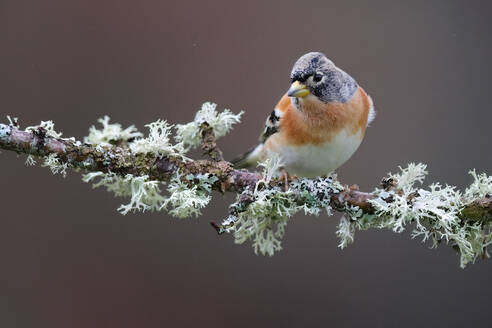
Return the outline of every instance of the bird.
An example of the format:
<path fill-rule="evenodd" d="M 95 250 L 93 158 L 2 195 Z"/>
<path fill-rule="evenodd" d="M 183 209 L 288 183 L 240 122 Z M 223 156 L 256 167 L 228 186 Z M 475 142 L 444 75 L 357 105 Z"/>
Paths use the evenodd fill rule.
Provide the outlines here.
<path fill-rule="evenodd" d="M 365 135 L 366 128 L 376 117 L 372 98 L 358 84 L 353 77 L 338 67 L 321 52 L 310 52 L 297 59 L 290 74 L 291 85 L 267 118 L 264 129 L 260 136 L 260 143 L 232 161 L 234 167 L 240 169 L 255 165 L 270 158 L 277 157 L 281 160 L 283 169 L 289 176 L 312 178 L 328 175 L 347 161 L 357 150 Z"/>

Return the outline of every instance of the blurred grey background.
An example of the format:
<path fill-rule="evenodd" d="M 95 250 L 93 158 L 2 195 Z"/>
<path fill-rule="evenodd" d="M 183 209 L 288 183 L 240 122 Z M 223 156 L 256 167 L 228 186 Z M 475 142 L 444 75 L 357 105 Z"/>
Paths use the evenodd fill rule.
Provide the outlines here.
<path fill-rule="evenodd" d="M 290 68 L 298 57 L 311 50 L 322 51 L 356 79 L 374 99 L 378 114 L 357 154 L 338 171 L 341 181 L 371 191 L 386 173 L 412 161 L 428 163 L 430 172 L 427 183 L 438 181 L 463 187 L 470 183 L 469 168 L 491 173 L 491 81 L 492 71 L 491 6 L 489 1 L 294 1 L 132 1 L 0 0 L 0 113 L 4 122 L 6 113 L 19 117 L 22 126 L 38 124 L 40 120 L 52 119 L 65 136 L 83 137 L 97 118 L 107 114 L 115 121 L 143 129 L 145 124 L 162 117 L 174 123 L 188 122 L 203 102 L 212 101 L 235 112 L 246 110 L 242 124 L 219 143 L 229 159 L 254 143 L 269 113 L 288 86 Z M 480 261 L 462 270 L 454 250 L 443 245 L 434 251 L 405 233 L 399 235 L 389 231 L 357 232 L 355 243 L 341 252 L 335 234 L 338 217 L 294 217 L 288 227 L 281 252 L 271 258 L 254 255 L 249 244 L 236 246 L 230 236 L 217 236 L 207 222 L 222 219 L 233 196 L 214 195 L 213 203 L 200 219 L 178 220 L 159 213 L 121 215 L 115 212 L 121 201 L 80 181 L 80 174 L 70 173 L 66 180 L 44 168 L 23 166 L 25 157 L 4 151 L 0 156 L 1 205 L 0 234 L 0 326 L 5 327 L 351 327 L 445 327 L 484 326 L 490 321 L 492 261 Z"/>

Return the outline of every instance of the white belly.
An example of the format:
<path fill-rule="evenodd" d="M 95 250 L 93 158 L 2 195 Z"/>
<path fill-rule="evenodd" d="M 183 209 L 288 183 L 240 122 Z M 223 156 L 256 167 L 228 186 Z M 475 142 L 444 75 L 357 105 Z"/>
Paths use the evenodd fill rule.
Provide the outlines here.
<path fill-rule="evenodd" d="M 276 152 L 282 159 L 285 165 L 285 168 L 289 174 L 306 177 L 314 177 L 326 175 L 339 167 L 349 159 L 358 148 L 362 140 L 360 132 L 355 134 L 348 133 L 344 131 L 330 141 L 323 144 L 317 145 L 289 146 L 275 147 Z"/>

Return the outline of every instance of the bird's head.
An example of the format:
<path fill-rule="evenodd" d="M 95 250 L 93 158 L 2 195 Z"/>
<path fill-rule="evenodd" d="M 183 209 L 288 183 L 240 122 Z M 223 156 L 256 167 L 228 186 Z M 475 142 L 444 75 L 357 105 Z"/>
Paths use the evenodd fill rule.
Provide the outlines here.
<path fill-rule="evenodd" d="M 335 102 L 345 103 L 352 97 L 358 86 L 354 79 L 349 75 L 340 69 L 330 60 L 323 54 L 319 52 L 311 52 L 300 57 L 294 65 L 290 76 L 292 84 L 288 92 L 288 96 L 297 98 L 297 101 L 312 95 L 324 103 Z"/>

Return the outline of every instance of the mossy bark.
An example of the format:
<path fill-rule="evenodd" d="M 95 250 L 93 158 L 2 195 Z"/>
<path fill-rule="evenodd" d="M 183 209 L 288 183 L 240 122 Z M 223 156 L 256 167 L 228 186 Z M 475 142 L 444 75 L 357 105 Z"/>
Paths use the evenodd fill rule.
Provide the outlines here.
<path fill-rule="evenodd" d="M 243 170 L 234 169 L 230 163 L 222 159 L 222 154 L 218 148 L 210 130 L 205 127 L 203 131 L 204 143 L 203 150 L 209 154 L 212 160 L 186 160 L 176 157 L 158 157 L 150 153 L 145 154 L 141 153 L 133 154 L 125 144 L 103 146 L 80 143 L 70 139 L 48 137 L 46 129 L 40 128 L 33 131 L 23 131 L 13 125 L 0 124 L 0 149 L 42 157 L 55 153 L 61 163 L 67 163 L 70 168 L 90 172 L 98 171 L 106 173 L 112 172 L 122 176 L 130 174 L 136 176 L 148 175 L 153 180 L 167 181 L 178 171 L 185 176 L 189 174 L 195 175 L 210 173 L 219 179 L 213 184 L 212 189 L 222 193 L 227 192 L 234 192 L 239 193 L 248 188 L 253 188 L 261 177 L 259 173 Z M 344 191 L 331 191 L 331 206 L 336 210 L 342 212 L 346 211 L 347 206 L 357 206 L 367 215 L 375 212 L 370 200 L 376 196 L 372 193 L 362 192 L 353 187 L 345 187 Z M 467 220 L 478 221 L 492 221 L 492 197 L 488 195 L 468 204 L 461 210 L 460 217 Z M 280 186 L 285 183 L 282 179 L 274 179 L 270 184 Z M 383 189 L 392 188 L 384 179 L 382 185 Z M 191 184 L 194 182 L 186 179 L 186 182 Z"/>

